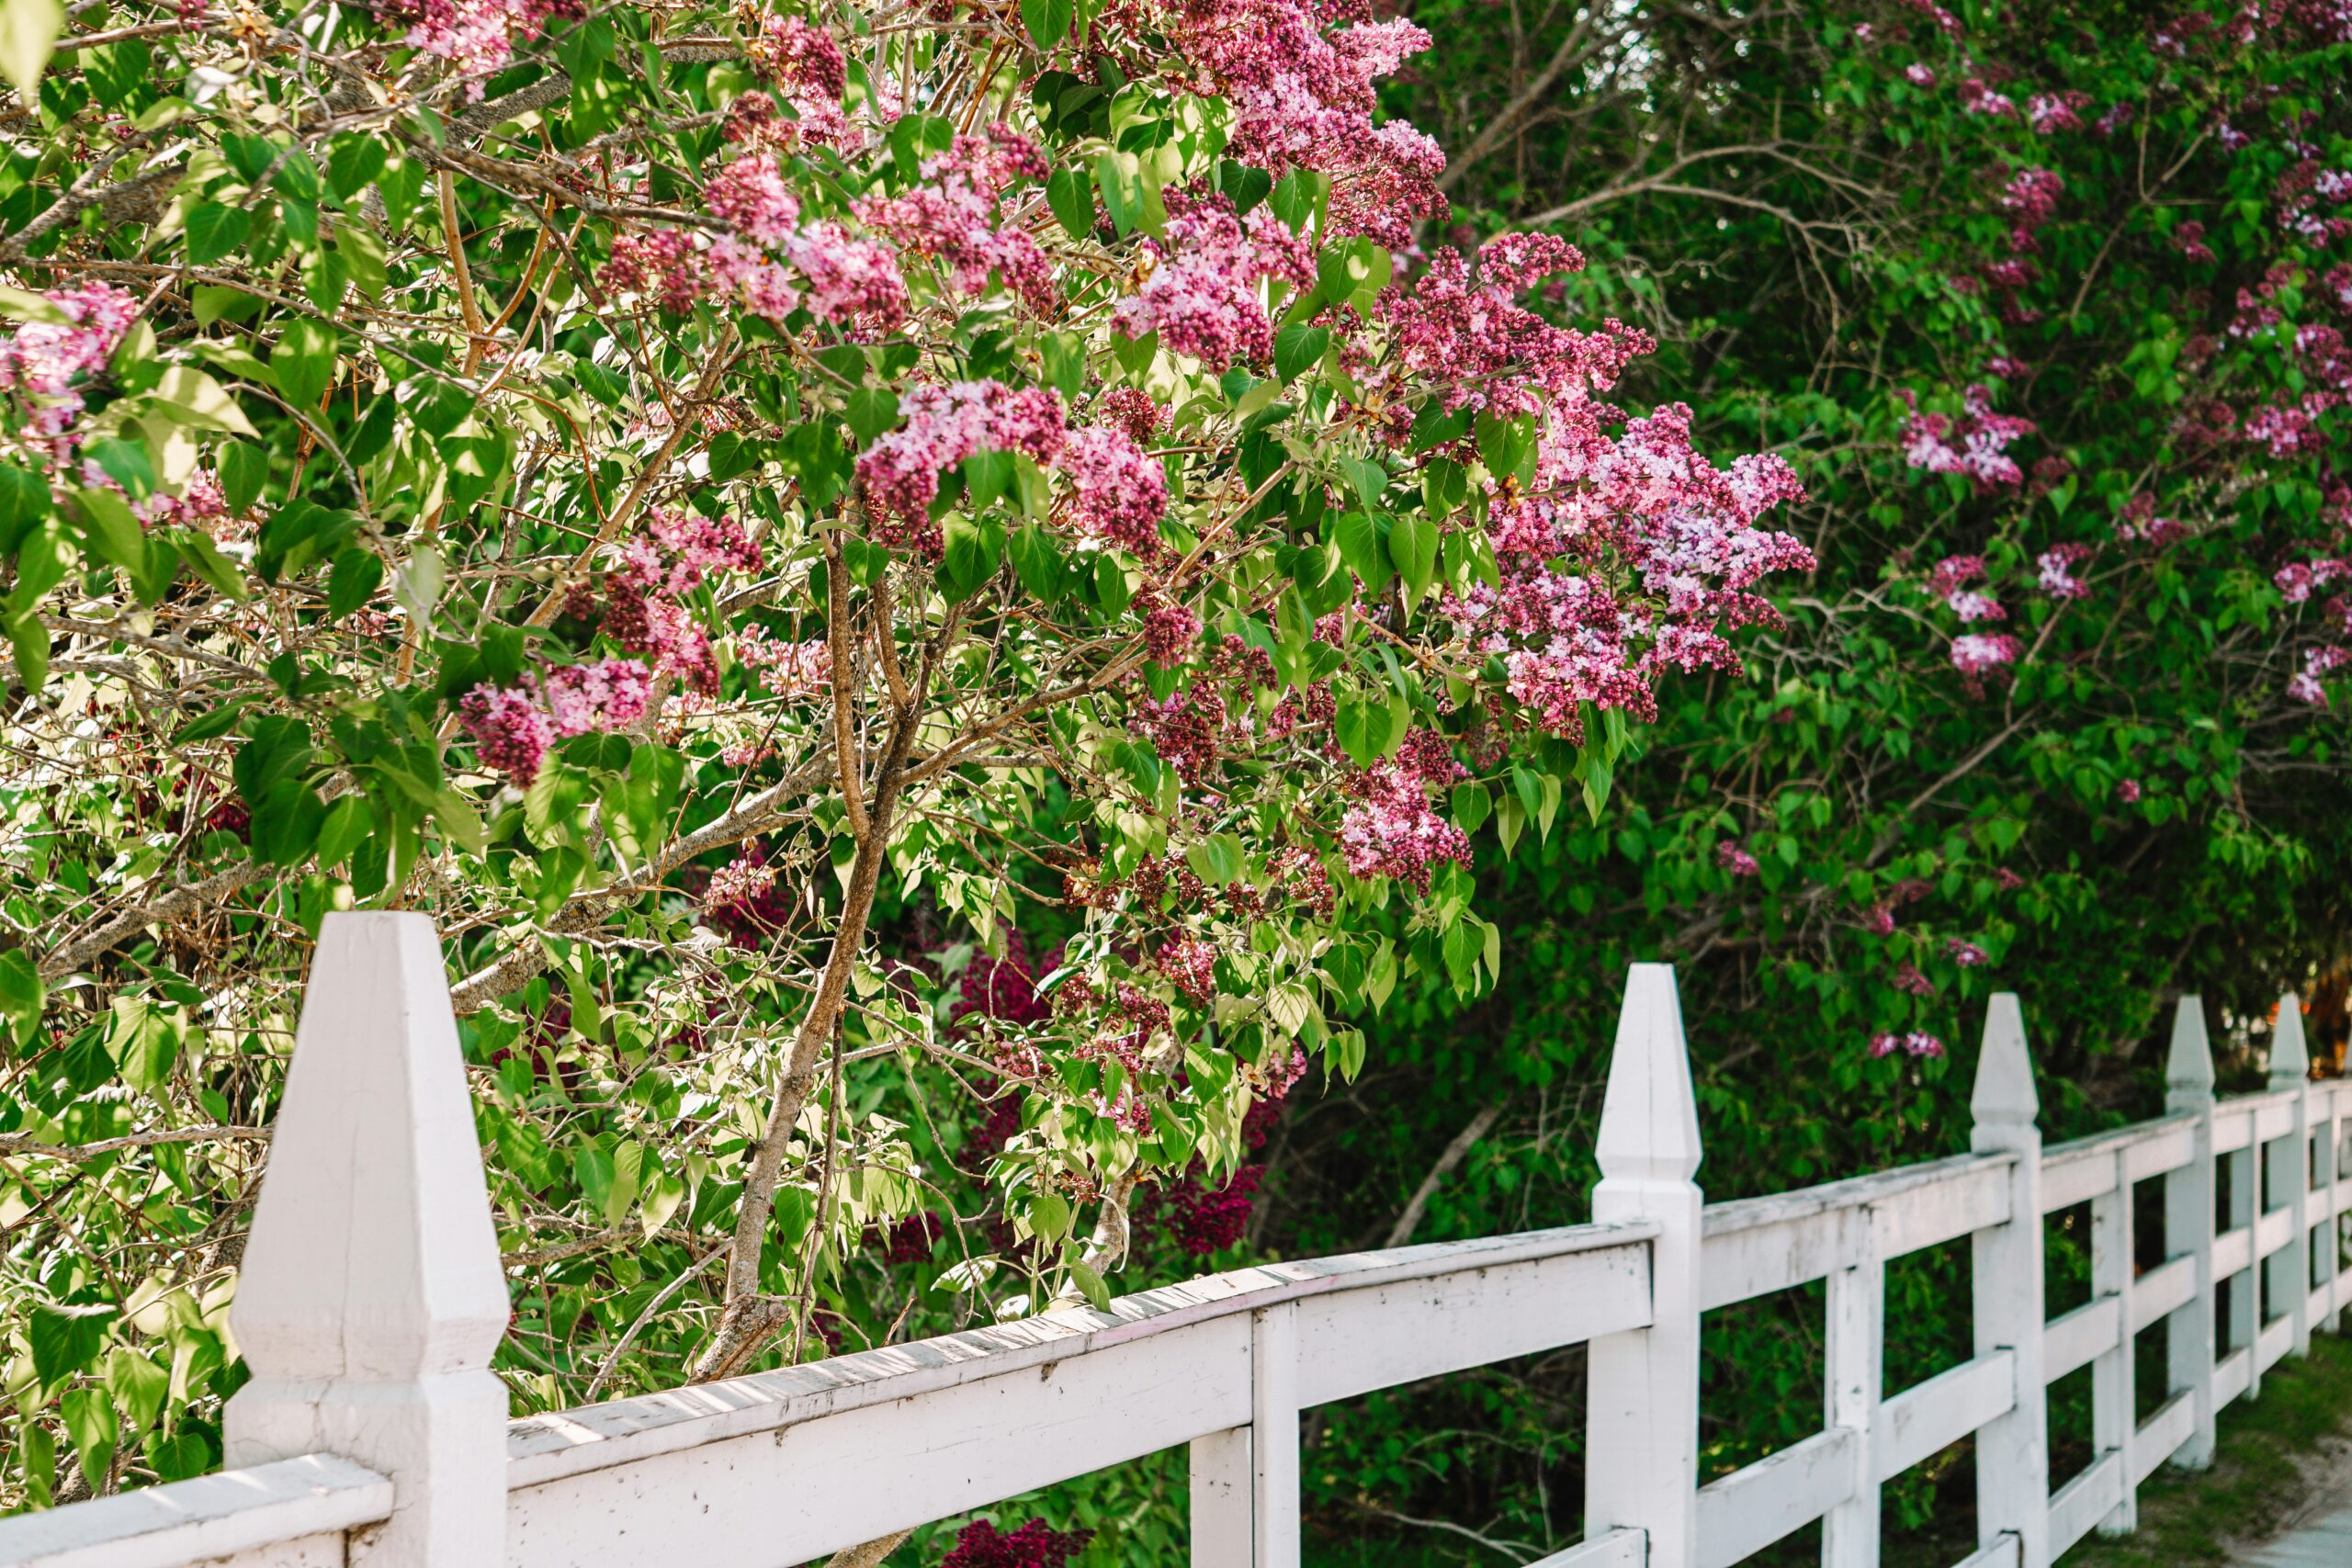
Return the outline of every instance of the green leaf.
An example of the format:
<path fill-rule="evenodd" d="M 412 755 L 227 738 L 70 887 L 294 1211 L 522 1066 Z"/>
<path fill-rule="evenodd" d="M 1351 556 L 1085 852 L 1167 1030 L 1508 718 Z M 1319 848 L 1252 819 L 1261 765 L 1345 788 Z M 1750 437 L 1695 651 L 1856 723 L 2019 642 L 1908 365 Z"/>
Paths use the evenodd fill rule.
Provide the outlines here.
<path fill-rule="evenodd" d="M 1320 327 L 1295 323 L 1281 329 L 1276 335 L 1274 361 L 1278 376 L 1285 382 L 1292 381 L 1320 362 L 1329 344 L 1329 332 Z"/>
<path fill-rule="evenodd" d="M 336 333 L 330 328 L 306 317 L 288 324 L 268 359 L 280 389 L 291 404 L 306 411 L 316 409 L 332 382 L 337 344 Z"/>
<path fill-rule="evenodd" d="M 1220 833 L 1197 840 L 1185 850 L 1187 863 L 1202 881 L 1214 887 L 1223 887 L 1232 883 L 1241 875 L 1246 864 L 1245 852 L 1241 840 L 1233 834 Z"/>
<path fill-rule="evenodd" d="M 232 254 L 245 242 L 250 224 L 250 214 L 243 209 L 219 202 L 202 202 L 189 209 L 186 223 L 187 258 L 192 265 L 207 266 Z"/>
<path fill-rule="evenodd" d="M 1111 1300 L 1106 1282 L 1098 1271 L 1081 1260 L 1072 1258 L 1069 1265 L 1070 1276 L 1093 1308 L 1099 1312 L 1109 1313 Z"/>
<path fill-rule="evenodd" d="M 1001 562 L 1004 539 L 1002 525 L 991 520 L 979 523 L 956 515 L 948 519 L 944 532 L 944 548 L 938 577 L 952 600 L 959 601 L 970 597 L 994 575 Z"/>
<path fill-rule="evenodd" d="M 12 1021 L 19 1043 L 29 1043 L 33 1038 L 46 1000 L 46 987 L 30 955 L 20 947 L 0 953 L 0 1013 Z"/>
<path fill-rule="evenodd" d="M 326 812 L 325 804 L 310 785 L 299 780 L 285 780 L 270 787 L 251 817 L 250 840 L 256 858 L 266 863 L 292 868 L 309 859 L 320 836 Z"/>
<path fill-rule="evenodd" d="M 1051 605 L 1062 596 L 1065 583 L 1065 562 L 1055 542 L 1046 529 L 1034 522 L 1024 524 L 1012 537 L 1010 551 L 1012 564 L 1025 592 L 1041 604 Z"/>
<path fill-rule="evenodd" d="M 349 546 L 337 552 L 330 570 L 326 614 L 329 620 L 339 620 L 363 606 L 372 598 L 383 581 L 385 570 L 381 558 L 373 551 L 358 546 Z"/>
<path fill-rule="evenodd" d="M 36 86 L 51 56 L 66 18 L 60 0 L 0 0 L 0 78 L 5 78 L 27 105 L 39 106 Z"/>
<path fill-rule="evenodd" d="M 320 866 L 330 867 L 343 863 L 356 848 L 377 830 L 377 815 L 374 807 L 363 794 L 345 794 L 328 806 L 318 833 L 313 852 Z"/>
<path fill-rule="evenodd" d="M 61 1418 L 75 1447 L 77 1466 L 94 1493 L 101 1491 L 109 1474 L 119 1427 L 111 1400 L 104 1388 L 86 1385 L 68 1391 L 60 1401 Z"/>
<path fill-rule="evenodd" d="M 191 367 L 176 365 L 164 370 L 152 394 L 158 404 L 169 406 L 182 423 L 195 428 L 257 438 L 258 434 L 232 398 L 211 377 Z"/>
<path fill-rule="evenodd" d="M 963 469 L 970 508 L 976 513 L 993 504 L 1005 491 L 1013 477 L 1014 459 L 1012 454 L 984 449 L 965 459 Z"/>
<path fill-rule="evenodd" d="M 1074 0 L 1022 0 L 1020 9 L 1025 29 L 1041 51 L 1050 51 L 1060 44 L 1070 29 L 1074 17 Z"/>
<path fill-rule="evenodd" d="M 1484 933 L 1478 923 L 1466 917 L 1458 918 L 1445 930 L 1441 946 L 1442 954 L 1451 980 L 1457 993 L 1465 996 L 1475 993 L 1477 985 L 1476 965 L 1484 947 Z"/>
<path fill-rule="evenodd" d="M 335 137 L 328 157 L 328 185 L 338 199 L 347 200 L 375 181 L 384 170 L 388 160 L 387 148 L 380 138 L 363 134 L 345 134 Z"/>
<path fill-rule="evenodd" d="M 1363 582 L 1366 592 L 1376 594 L 1394 575 L 1385 543 L 1385 519 L 1360 512 L 1344 514 L 1334 527 L 1335 540 L 1347 565 Z"/>
<path fill-rule="evenodd" d="M 1387 538 L 1387 553 L 1410 598 L 1417 601 L 1434 578 L 1439 538 L 1434 525 L 1424 517 L 1408 513 L 1395 518 Z"/>
<path fill-rule="evenodd" d="M 860 388 L 848 394 L 843 418 L 861 442 L 869 442 L 895 426 L 899 421 L 899 400 L 894 393 L 880 388 Z"/>
<path fill-rule="evenodd" d="M 83 1371 L 95 1361 L 106 1337 L 107 1327 L 116 1315 L 115 1308 L 102 1304 L 34 1305 L 26 1328 L 36 1377 L 49 1385 Z"/>
<path fill-rule="evenodd" d="M 51 634 L 34 613 L 28 612 L 7 618 L 6 628 L 17 668 L 17 677 L 29 694 L 39 694 L 44 687 L 50 663 Z"/>
<path fill-rule="evenodd" d="M 1123 238 L 1134 230 L 1144 217 L 1145 196 L 1139 158 L 1133 152 L 1105 152 L 1096 159 L 1095 176 L 1102 201 L 1118 234 Z"/>
<path fill-rule="evenodd" d="M 106 1376 L 107 1386 L 134 1435 L 153 1425 L 167 1401 L 170 1383 L 170 1369 L 127 1348 L 118 1348 L 107 1356 Z"/>
<path fill-rule="evenodd" d="M 1093 230 L 1095 215 L 1092 175 L 1082 165 L 1055 170 L 1049 175 L 1046 186 L 1047 203 L 1067 234 L 1073 239 L 1083 239 Z"/>
<path fill-rule="evenodd" d="M 1278 219 L 1295 232 L 1304 232 L 1318 203 L 1321 188 L 1317 177 L 1306 171 L 1294 169 L 1274 185 L 1268 197 L 1269 204 Z"/>

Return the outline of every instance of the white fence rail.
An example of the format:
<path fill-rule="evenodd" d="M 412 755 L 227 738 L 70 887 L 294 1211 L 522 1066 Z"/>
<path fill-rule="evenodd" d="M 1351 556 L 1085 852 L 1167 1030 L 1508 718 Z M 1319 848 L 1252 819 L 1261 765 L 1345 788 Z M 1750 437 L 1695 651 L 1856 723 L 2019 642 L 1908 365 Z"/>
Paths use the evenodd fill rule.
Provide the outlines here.
<path fill-rule="evenodd" d="M 2209 1461 L 2216 1412 L 2340 1314 L 2337 1232 L 2352 1187 L 2336 1183 L 2352 1084 L 2309 1082 L 2297 1003 L 2281 1004 L 2269 1092 L 2217 1104 L 2202 1011 L 2193 997 L 2178 1005 L 2165 1118 L 2044 1150 L 2017 998 L 1993 998 L 1974 1092 L 1973 1154 L 1772 1197 L 1702 1207 L 1699 1133 L 1672 970 L 1645 964 L 1631 970 L 1600 1128 L 1594 1224 L 1246 1269 L 990 1328 L 511 1423 L 489 1361 L 506 1316 L 504 1292 L 435 934 L 421 915 L 333 914 L 323 931 L 232 1323 L 254 1378 L 228 1406 L 229 1472 L 0 1522 L 0 1563 L 56 1568 L 777 1568 L 1164 1449 L 1190 1445 L 1193 1568 L 1295 1568 L 1299 1561 L 1299 1412 L 1334 1400 L 1565 1345 L 1589 1345 L 1587 1540 L 1535 1568 L 1726 1568 L 1818 1518 L 1826 1568 L 1876 1564 L 1883 1483 L 1975 1433 L 1981 1547 L 1962 1568 L 2043 1568 L 2090 1530 L 2130 1531 L 2137 1486 L 2160 1464 Z M 1826 1281 L 1826 1401 L 1821 1432 L 1732 1474 L 1701 1483 L 1697 1413 L 1701 1314 L 1815 1280 Z M 1966 1235 L 1973 1247 L 1973 1357 L 1907 1390 L 1883 1393 L 1883 1278 L 1889 1260 Z M 2093 1369 L 2096 1460 L 2052 1493 L 2046 1441 L 2046 1384 L 2087 1364 Z M 2044 1322 L 2043 1216 L 2088 1203 L 2093 1298 Z M 2135 1275 L 2132 1190 L 2163 1178 L 2166 1262 Z M 2140 1422 L 2132 1336 L 2162 1323 L 2169 1349 L 2165 1403 Z"/>

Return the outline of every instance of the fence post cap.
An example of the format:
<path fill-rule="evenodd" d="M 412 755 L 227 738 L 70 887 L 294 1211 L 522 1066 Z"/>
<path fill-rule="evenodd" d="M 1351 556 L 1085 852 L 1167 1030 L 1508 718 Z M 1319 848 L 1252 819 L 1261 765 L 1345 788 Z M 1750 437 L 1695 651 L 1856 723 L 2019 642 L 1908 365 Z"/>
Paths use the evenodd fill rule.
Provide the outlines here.
<path fill-rule="evenodd" d="M 1673 966 L 1666 964 L 1634 964 L 1630 965 L 1597 1139 L 1598 1164 L 1604 1179 L 1689 1181 L 1701 1164 L 1702 1153 L 1693 1089 Z"/>
<path fill-rule="evenodd" d="M 2039 1106 L 2018 999 L 2015 993 L 2001 992 L 1990 998 L 1979 1063 L 1970 1102 L 1973 1121 L 1978 1126 L 2031 1127 L 2037 1119 Z"/>
<path fill-rule="evenodd" d="M 2166 1083 L 2169 1089 L 2211 1092 L 2216 1081 L 2211 1047 L 2200 996 L 2188 993 L 2177 999 L 2166 1070 Z"/>
<path fill-rule="evenodd" d="M 330 912 L 320 933 L 231 1319 L 237 1342 L 258 1378 L 385 1382 L 486 1369 L 508 1320 L 509 1305 L 437 933 L 422 912 Z"/>
<path fill-rule="evenodd" d="M 2273 1089 L 2298 1087 L 2309 1077 L 2310 1061 L 2302 1020 L 2301 995 L 2290 988 L 2283 993 L 2278 1002 L 2270 1055 L 2269 1084 Z"/>

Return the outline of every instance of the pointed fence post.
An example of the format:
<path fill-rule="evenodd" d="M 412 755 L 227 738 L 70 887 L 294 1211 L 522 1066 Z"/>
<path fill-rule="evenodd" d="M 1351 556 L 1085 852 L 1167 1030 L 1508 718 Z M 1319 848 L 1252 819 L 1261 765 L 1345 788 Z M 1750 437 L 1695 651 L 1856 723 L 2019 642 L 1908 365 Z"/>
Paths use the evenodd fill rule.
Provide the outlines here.
<path fill-rule="evenodd" d="M 1596 1156 L 1603 1177 L 1592 1194 L 1595 1222 L 1654 1221 L 1661 1230 L 1651 1245 L 1652 1323 L 1646 1328 L 1597 1337 L 1589 1344 L 1586 1516 L 1589 1539 L 1623 1527 L 1646 1532 L 1646 1568 L 1696 1568 L 1702 1193 L 1692 1179 L 1702 1156 L 1692 1087 L 1673 968 L 1658 963 L 1630 967 L 1600 1125 Z"/>
<path fill-rule="evenodd" d="M 1978 1430 L 1976 1452 L 1980 1549 L 1991 1549 L 2005 1533 L 2018 1539 L 2018 1568 L 2049 1568 L 2050 1554 L 2044 1337 L 2043 1240 L 2039 1189 L 2041 1138 L 2036 1123 L 2038 1102 L 2018 998 L 2011 992 L 1992 997 L 1972 1100 L 1972 1148 L 1981 1154 L 2011 1154 L 2009 1219 L 2000 1225 L 1979 1231 L 1973 1237 L 1974 1351 L 1979 1357 L 2006 1349 L 2013 1355 L 2015 1391 L 2013 1408 Z"/>
<path fill-rule="evenodd" d="M 2193 1116 L 2191 1162 L 2165 1176 L 2165 1208 L 2167 1258 L 2193 1258 L 2194 1293 L 2166 1319 L 2169 1393 L 2191 1397 L 2193 1432 L 2172 1455 L 2173 1465 L 2196 1472 L 2211 1465 L 2215 1445 L 2216 1280 L 2214 1275 L 2216 1173 L 2213 1148 L 2214 1071 L 2201 998 L 2191 994 L 2177 1001 L 2167 1068 L 2166 1111 Z"/>
<path fill-rule="evenodd" d="M 226 1462 L 239 1467 L 323 1450 L 348 1457 L 392 1478 L 395 1512 L 377 1534 L 355 1544 L 352 1561 L 374 1568 L 492 1568 L 504 1562 L 506 1393 L 488 1364 L 508 1320 L 508 1301 L 437 937 L 429 917 L 410 913 L 329 913 L 319 939 L 267 1168 L 231 1314 L 235 1337 L 254 1376 L 226 1406 Z"/>
<path fill-rule="evenodd" d="M 2275 1202 L 2290 1211 L 2290 1240 L 2266 1262 L 2268 1302 L 2273 1311 L 2289 1317 L 2292 1326 L 2292 1354 L 2309 1355 L 2311 1328 L 2310 1199 L 2310 1068 L 2299 994 L 2290 990 L 2280 998 L 2270 1057 L 2269 1087 L 2274 1092 L 2291 1091 L 2291 1131 L 2265 1149 L 2267 1180 L 2258 1213 Z"/>

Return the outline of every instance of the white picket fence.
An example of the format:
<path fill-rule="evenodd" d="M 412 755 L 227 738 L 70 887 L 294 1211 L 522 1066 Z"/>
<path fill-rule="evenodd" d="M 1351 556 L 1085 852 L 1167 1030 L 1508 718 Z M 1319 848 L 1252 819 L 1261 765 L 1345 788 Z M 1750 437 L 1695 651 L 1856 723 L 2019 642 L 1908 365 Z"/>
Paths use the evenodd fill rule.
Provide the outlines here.
<path fill-rule="evenodd" d="M 1587 1540 L 1538 1568 L 1725 1568 L 1817 1518 L 1829 1568 L 1877 1562 L 1882 1484 L 1963 1437 L 1976 1433 L 1980 1547 L 1963 1568 L 2041 1568 L 2092 1529 L 2131 1530 L 2137 1486 L 2160 1464 L 2209 1461 L 2216 1412 L 2339 1314 L 2337 1224 L 2352 1189 L 2335 1182 L 2352 1084 L 2309 1082 L 2297 1003 L 2280 1007 L 2269 1092 L 2217 1104 L 2200 1004 L 2184 998 L 2174 1024 L 2165 1117 L 2045 1150 L 2017 998 L 1993 998 L 1973 1096 L 1973 1154 L 1777 1196 L 1702 1207 L 1699 1132 L 1672 969 L 1631 969 L 1600 1129 L 1594 1224 L 1245 1269 L 991 1328 L 514 1422 L 489 1366 L 508 1307 L 435 932 L 422 915 L 367 913 L 327 917 L 232 1322 L 254 1379 L 229 1403 L 226 1472 L 0 1521 L 0 1563 L 60 1568 L 315 1568 L 362 1562 L 373 1568 L 786 1568 L 853 1544 L 1177 1445 L 1190 1445 L 1194 1568 L 1295 1568 L 1299 1561 L 1299 1413 L 1327 1402 L 1566 1345 L 1589 1345 Z M 1823 1430 L 1733 1474 L 1701 1482 L 1698 1385 L 1701 1313 L 1818 1280 L 1827 1280 Z M 1883 1269 L 1891 1259 L 1967 1235 L 1973 1246 L 1973 1358 L 1897 1394 L 1883 1393 Z M 2097 1460 L 2052 1494 L 2049 1488 L 2045 1386 L 2086 1363 L 2094 1369 Z M 2087 1305 L 2044 1322 L 2042 1217 L 2088 1202 L 2094 1293 Z M 2167 1262 L 2134 1275 L 2132 1184 L 2164 1177 Z M 2132 1336 L 2163 1322 L 2170 1348 L 2165 1404 L 2137 1422 Z M 2216 1234 L 2216 1168 L 2227 1162 L 2228 1216 Z"/>

